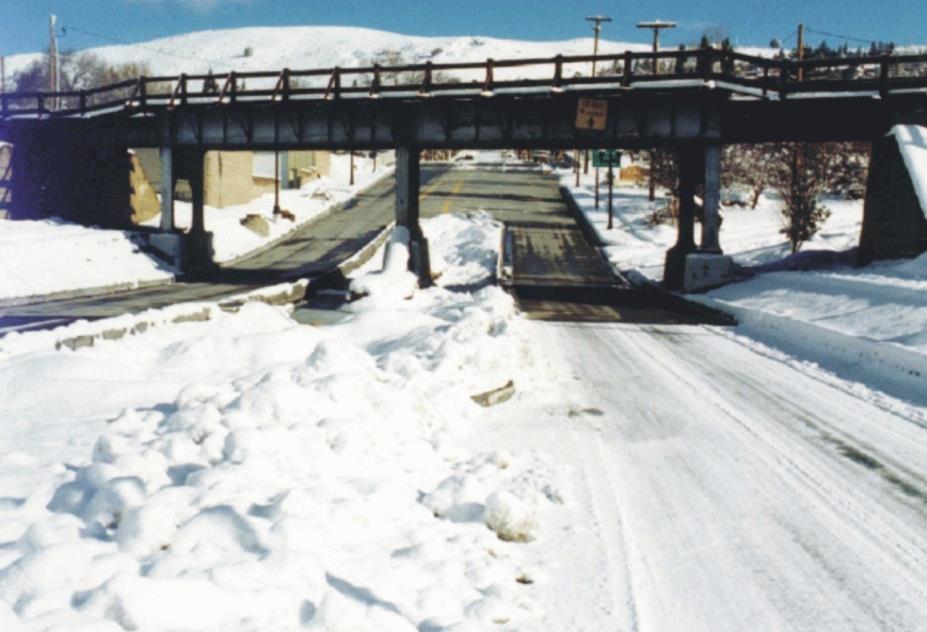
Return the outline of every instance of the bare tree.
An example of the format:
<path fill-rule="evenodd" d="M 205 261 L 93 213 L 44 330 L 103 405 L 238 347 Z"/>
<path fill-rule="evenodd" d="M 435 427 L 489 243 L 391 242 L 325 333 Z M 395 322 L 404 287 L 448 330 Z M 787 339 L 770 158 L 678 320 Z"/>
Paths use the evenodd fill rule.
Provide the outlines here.
<path fill-rule="evenodd" d="M 833 150 L 825 144 L 796 143 L 788 146 L 788 157 L 784 162 L 777 178 L 777 187 L 783 196 L 784 204 L 782 211 L 784 225 L 780 231 L 790 240 L 792 254 L 798 252 L 803 244 L 812 238 L 830 215 L 830 211 L 820 204 L 820 195 L 826 191 L 832 170 Z"/>

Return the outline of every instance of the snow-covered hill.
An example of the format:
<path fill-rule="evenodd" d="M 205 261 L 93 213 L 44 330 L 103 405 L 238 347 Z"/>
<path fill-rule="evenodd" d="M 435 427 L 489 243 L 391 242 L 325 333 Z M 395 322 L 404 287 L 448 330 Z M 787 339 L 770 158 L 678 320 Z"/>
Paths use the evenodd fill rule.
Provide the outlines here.
<path fill-rule="evenodd" d="M 363 28 L 312 26 L 300 27 L 247 28 L 196 32 L 130 45 L 105 46 L 86 50 L 113 64 L 147 63 L 154 74 L 175 74 L 181 72 L 272 70 L 285 67 L 296 69 L 366 65 L 382 51 L 398 51 L 408 63 L 422 63 L 429 60 L 440 63 L 524 57 L 544 57 L 558 54 L 571 55 L 590 54 L 594 45 L 591 38 L 542 42 L 509 40 L 472 36 L 440 37 L 418 37 Z M 599 48 L 602 53 L 616 53 L 628 50 L 648 50 L 648 44 L 602 41 Z M 13 56 L 7 59 L 7 73 L 16 73 L 39 57 L 38 53 Z M 251 56 L 245 56 L 245 48 L 253 50 Z"/>

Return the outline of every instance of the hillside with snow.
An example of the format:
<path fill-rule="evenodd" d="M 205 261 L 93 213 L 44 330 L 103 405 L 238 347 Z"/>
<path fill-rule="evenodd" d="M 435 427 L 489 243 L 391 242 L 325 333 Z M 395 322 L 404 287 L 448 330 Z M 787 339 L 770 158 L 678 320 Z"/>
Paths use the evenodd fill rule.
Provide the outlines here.
<path fill-rule="evenodd" d="M 327 26 L 301 27 L 260 27 L 194 32 L 131 45 L 114 45 L 85 49 L 111 64 L 135 63 L 148 65 L 154 74 L 192 73 L 272 70 L 286 67 L 297 69 L 368 65 L 383 51 L 397 52 L 407 63 L 451 63 L 497 59 L 590 54 L 593 48 L 592 37 L 555 41 L 524 41 L 475 36 L 433 37 L 414 36 L 363 28 Z M 600 47 L 601 54 L 617 54 L 626 50 L 649 51 L 650 44 L 601 40 Z M 40 53 L 14 55 L 7 59 L 7 73 L 14 75 L 39 58 Z M 759 53 L 771 50 L 750 48 L 750 52 Z M 539 68 L 538 73 L 549 73 L 549 68 Z"/>

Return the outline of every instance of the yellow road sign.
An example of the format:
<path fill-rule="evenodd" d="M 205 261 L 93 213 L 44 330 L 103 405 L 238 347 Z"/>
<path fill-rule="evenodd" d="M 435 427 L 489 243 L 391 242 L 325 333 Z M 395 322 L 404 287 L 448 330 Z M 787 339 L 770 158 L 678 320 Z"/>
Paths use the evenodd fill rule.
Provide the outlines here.
<path fill-rule="evenodd" d="M 582 98 L 578 100 L 577 113 L 575 126 L 579 129 L 596 130 L 602 131 L 606 129 L 607 115 L 607 100 L 595 99 Z"/>

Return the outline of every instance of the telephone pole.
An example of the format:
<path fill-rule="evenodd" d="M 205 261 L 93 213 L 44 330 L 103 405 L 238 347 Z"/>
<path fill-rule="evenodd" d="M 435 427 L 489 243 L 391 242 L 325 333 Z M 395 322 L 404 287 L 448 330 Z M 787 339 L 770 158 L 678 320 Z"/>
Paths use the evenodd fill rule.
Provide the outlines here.
<path fill-rule="evenodd" d="M 804 35 L 805 27 L 803 23 L 798 24 L 797 37 L 797 60 L 800 62 L 804 60 Z M 804 77 L 804 67 L 798 66 L 797 77 L 798 81 L 803 81 Z"/>
<path fill-rule="evenodd" d="M 600 15 L 586 17 L 585 19 L 593 23 L 594 37 L 594 42 L 592 68 L 592 78 L 596 77 L 596 59 L 598 52 L 600 35 L 602 28 L 601 24 L 604 22 L 612 22 L 611 17 Z M 595 208 L 599 208 L 599 170 L 597 166 L 595 169 Z M 585 151 L 585 159 L 584 172 L 588 174 L 589 151 Z"/>
<path fill-rule="evenodd" d="M 59 74 L 59 67 L 58 50 L 56 28 L 57 19 L 55 15 L 50 15 L 49 24 L 49 90 L 52 92 L 58 92 L 60 83 Z M 58 106 L 57 97 L 52 99 L 51 106 L 52 110 L 57 110 Z"/>
<path fill-rule="evenodd" d="M 639 22 L 637 25 L 638 28 L 653 30 L 653 42 L 652 51 L 654 55 L 653 62 L 653 75 L 659 75 L 659 63 L 656 56 L 659 51 L 659 38 L 661 30 L 675 28 L 677 23 L 668 21 L 655 20 L 648 22 Z M 655 200 L 655 188 L 654 151 L 650 149 L 649 156 L 650 167 L 649 172 L 649 201 Z"/>

